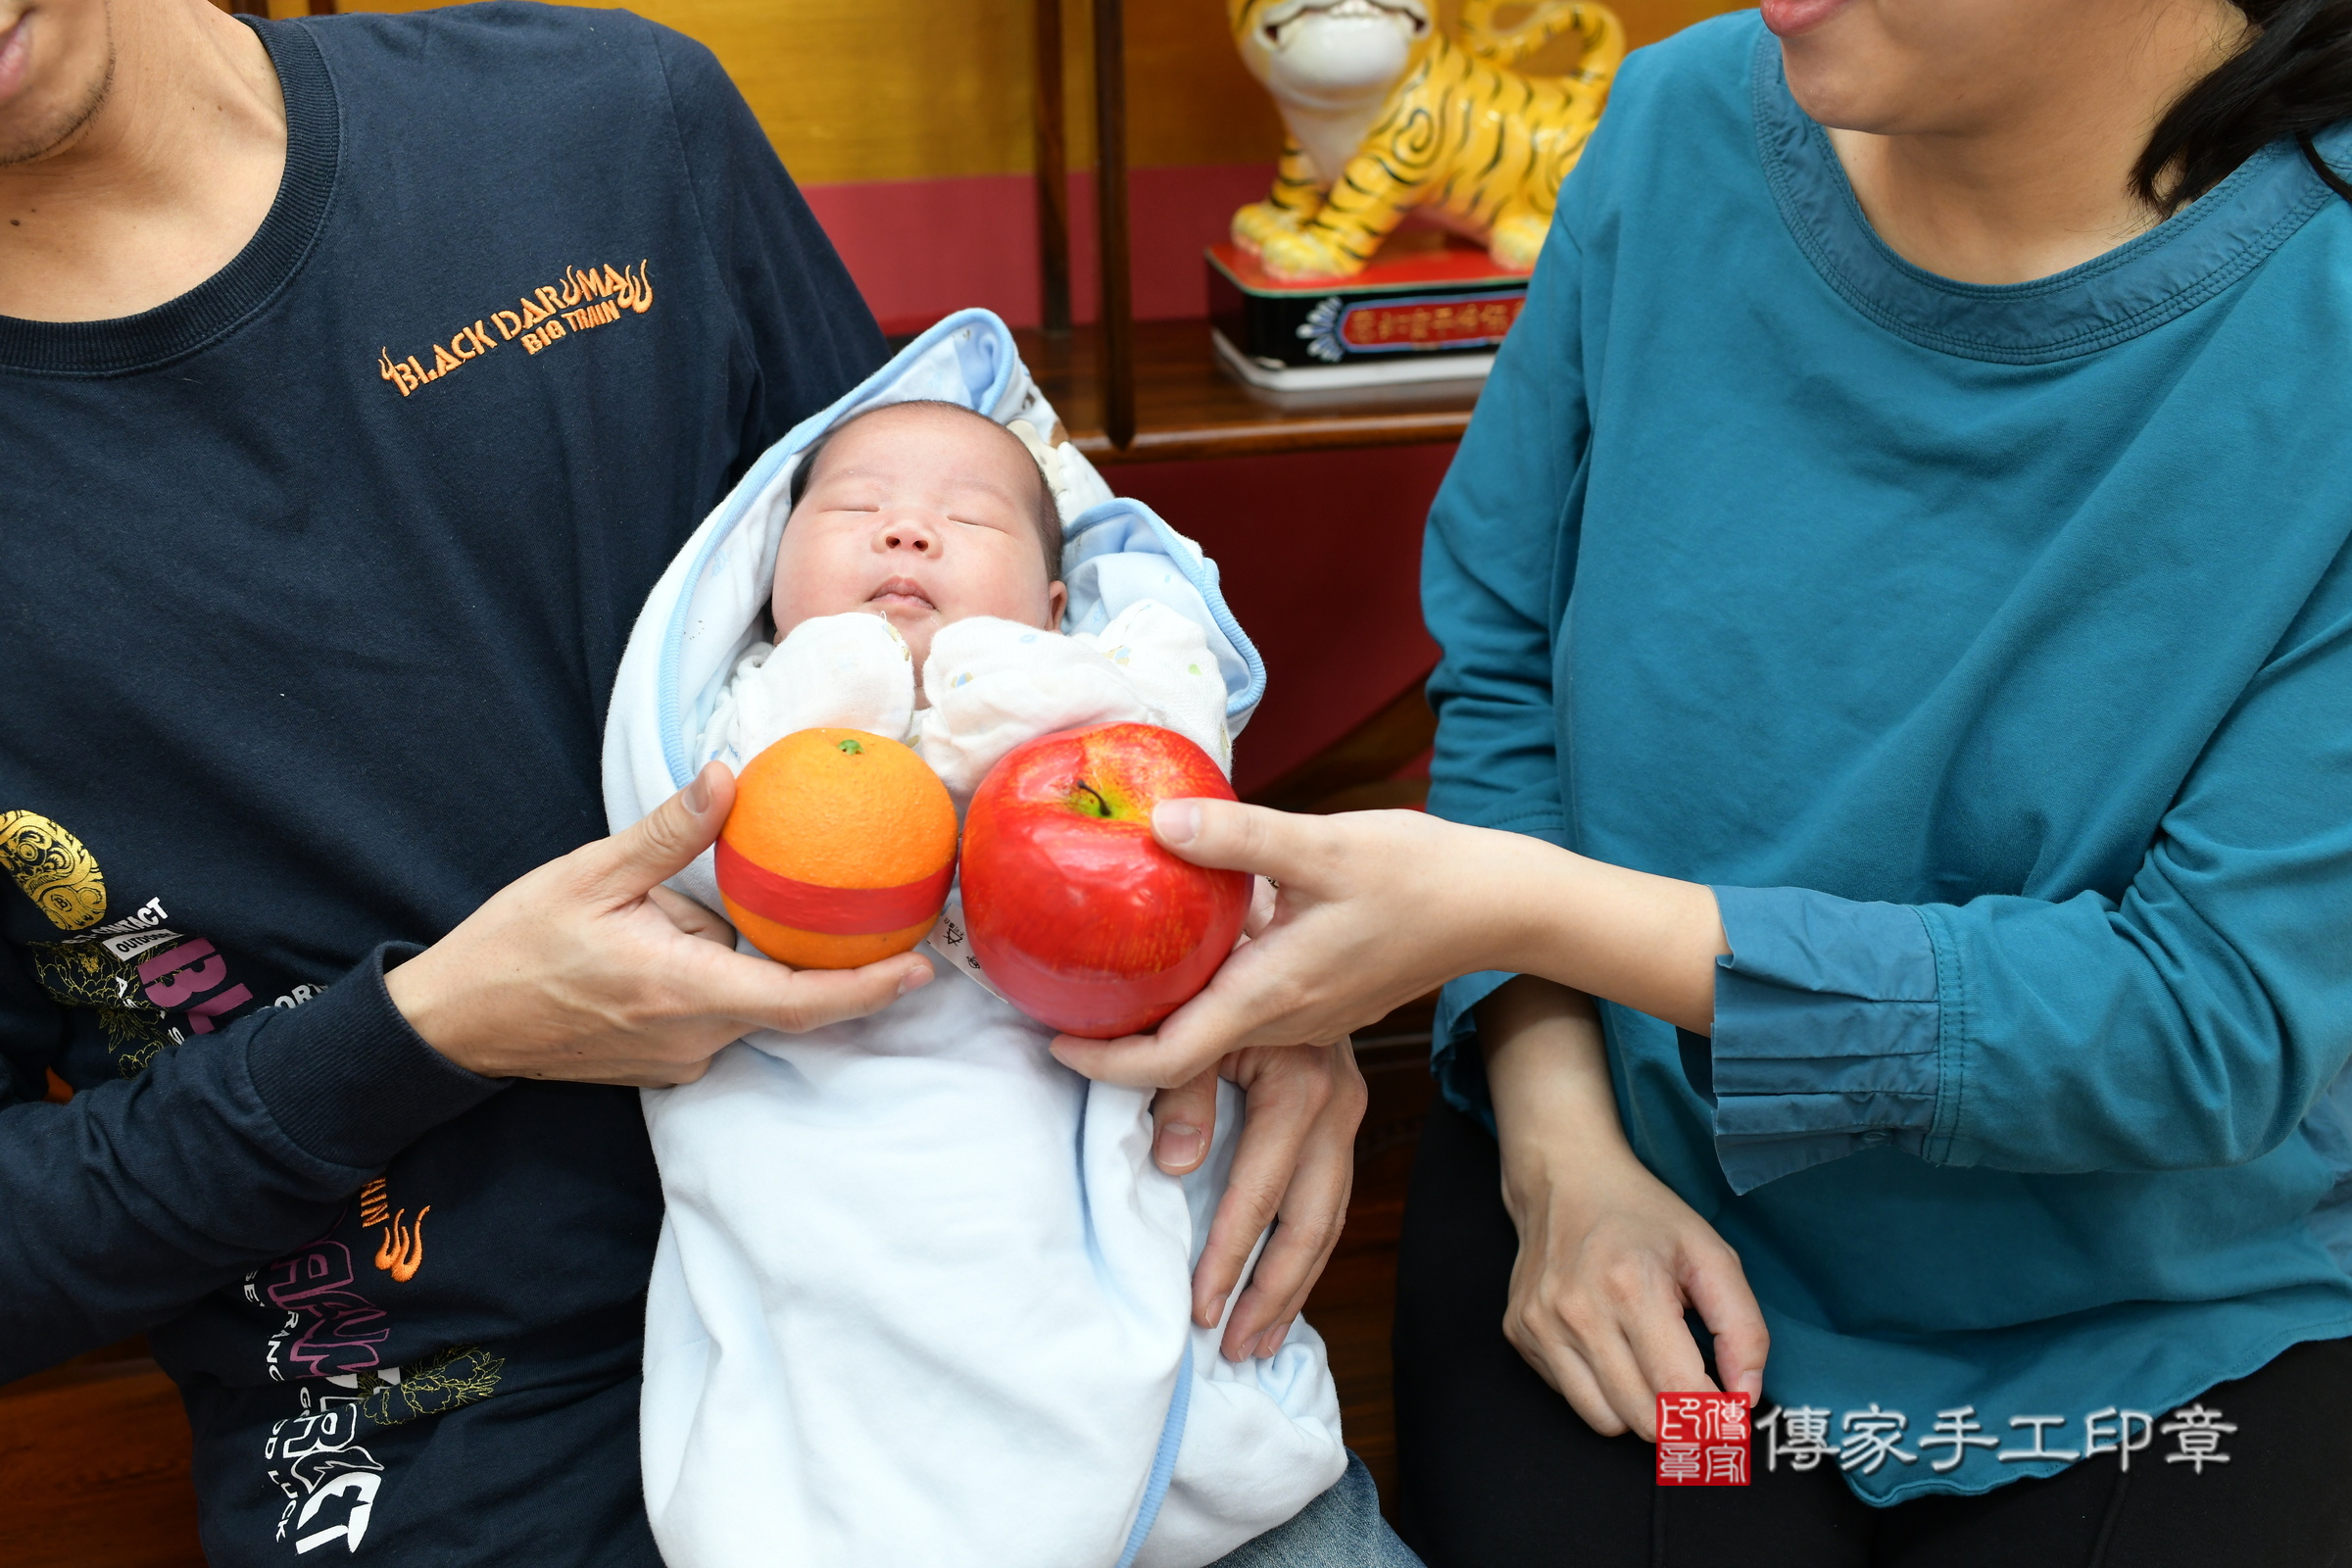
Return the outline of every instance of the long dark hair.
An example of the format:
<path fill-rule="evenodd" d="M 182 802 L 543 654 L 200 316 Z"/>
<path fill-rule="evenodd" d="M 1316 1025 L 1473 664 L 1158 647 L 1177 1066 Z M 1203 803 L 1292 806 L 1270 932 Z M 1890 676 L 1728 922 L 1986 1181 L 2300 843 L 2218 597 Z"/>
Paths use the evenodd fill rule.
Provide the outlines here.
<path fill-rule="evenodd" d="M 2209 191 L 2260 148 L 2282 136 L 2295 136 L 2311 166 L 2332 189 L 2352 202 L 2352 186 L 2321 159 L 2311 139 L 2313 131 L 2352 117 L 2352 0 L 2233 0 L 2254 29 L 2242 49 L 2181 96 L 2157 124 L 2134 170 L 2132 184 L 2138 195 L 2167 216 Z"/>

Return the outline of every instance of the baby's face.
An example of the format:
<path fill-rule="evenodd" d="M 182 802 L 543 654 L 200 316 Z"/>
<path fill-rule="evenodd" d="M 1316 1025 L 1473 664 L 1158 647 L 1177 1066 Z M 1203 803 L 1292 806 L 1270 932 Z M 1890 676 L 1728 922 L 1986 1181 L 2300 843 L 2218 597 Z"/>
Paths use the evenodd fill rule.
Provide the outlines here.
<path fill-rule="evenodd" d="M 919 668 L 938 627 L 969 616 L 995 616 L 1054 630 L 1058 627 L 1066 591 L 1048 568 L 1036 522 L 1040 476 L 1019 441 L 981 418 L 943 409 L 905 405 L 862 416 L 828 443 L 781 536 L 771 607 L 779 639 L 809 617 L 859 611 L 881 612 L 906 640 Z"/>

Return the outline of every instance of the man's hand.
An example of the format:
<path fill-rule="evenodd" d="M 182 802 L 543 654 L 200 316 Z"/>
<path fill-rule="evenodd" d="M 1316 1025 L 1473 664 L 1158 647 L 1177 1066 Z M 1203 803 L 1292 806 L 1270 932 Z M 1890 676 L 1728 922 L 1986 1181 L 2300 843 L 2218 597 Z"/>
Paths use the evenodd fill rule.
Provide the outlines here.
<path fill-rule="evenodd" d="M 1160 1094 L 1153 1103 L 1155 1162 L 1170 1175 L 1187 1175 L 1206 1156 L 1214 1127 L 1217 1078 L 1233 1081 L 1247 1096 L 1247 1112 L 1228 1182 L 1194 1278 L 1194 1319 L 1203 1327 L 1215 1325 L 1261 1232 L 1276 1226 L 1226 1324 L 1220 1349 L 1229 1360 L 1270 1356 L 1279 1348 L 1339 1241 L 1351 1190 L 1353 1140 L 1368 1095 L 1346 1039 L 1334 1047 L 1256 1048 L 1236 1054 L 1196 1079 Z"/>
<path fill-rule="evenodd" d="M 734 776 L 716 762 L 635 826 L 539 867 L 506 887 L 431 948 L 390 971 L 385 980 L 394 1004 L 422 1038 L 448 1058 L 478 1074 L 663 1087 L 700 1078 L 716 1051 L 759 1027 L 794 1033 L 875 1011 L 932 978 L 928 960 L 910 954 L 848 971 L 800 971 L 734 952 L 730 928 L 710 911 L 661 886 L 713 842 L 732 806 Z"/>

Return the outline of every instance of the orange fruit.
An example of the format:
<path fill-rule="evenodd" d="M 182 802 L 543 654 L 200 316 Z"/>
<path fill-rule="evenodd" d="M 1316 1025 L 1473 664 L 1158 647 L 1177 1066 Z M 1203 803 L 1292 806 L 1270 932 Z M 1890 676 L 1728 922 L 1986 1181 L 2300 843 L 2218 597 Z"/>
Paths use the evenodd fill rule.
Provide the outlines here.
<path fill-rule="evenodd" d="M 851 729 L 821 728 L 788 734 L 756 757 L 738 777 L 736 798 L 716 847 L 717 878 L 727 915 L 760 952 L 795 967 L 847 969 L 913 949 L 935 924 L 953 879 L 957 822 L 943 783 L 911 749 L 891 740 Z"/>

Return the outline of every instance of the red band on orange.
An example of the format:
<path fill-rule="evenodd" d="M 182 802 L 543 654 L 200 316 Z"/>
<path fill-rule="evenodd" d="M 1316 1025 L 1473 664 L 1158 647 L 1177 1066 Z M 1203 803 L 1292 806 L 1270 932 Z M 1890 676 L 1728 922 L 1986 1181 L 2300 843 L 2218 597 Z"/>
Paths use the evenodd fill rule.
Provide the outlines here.
<path fill-rule="evenodd" d="M 718 885 L 725 897 L 743 908 L 793 929 L 835 935 L 868 935 L 901 931 L 936 916 L 944 904 L 954 873 L 953 859 L 928 878 L 893 887 L 868 889 L 835 888 L 802 882 L 768 870 L 746 858 L 722 839 L 713 848 Z"/>

